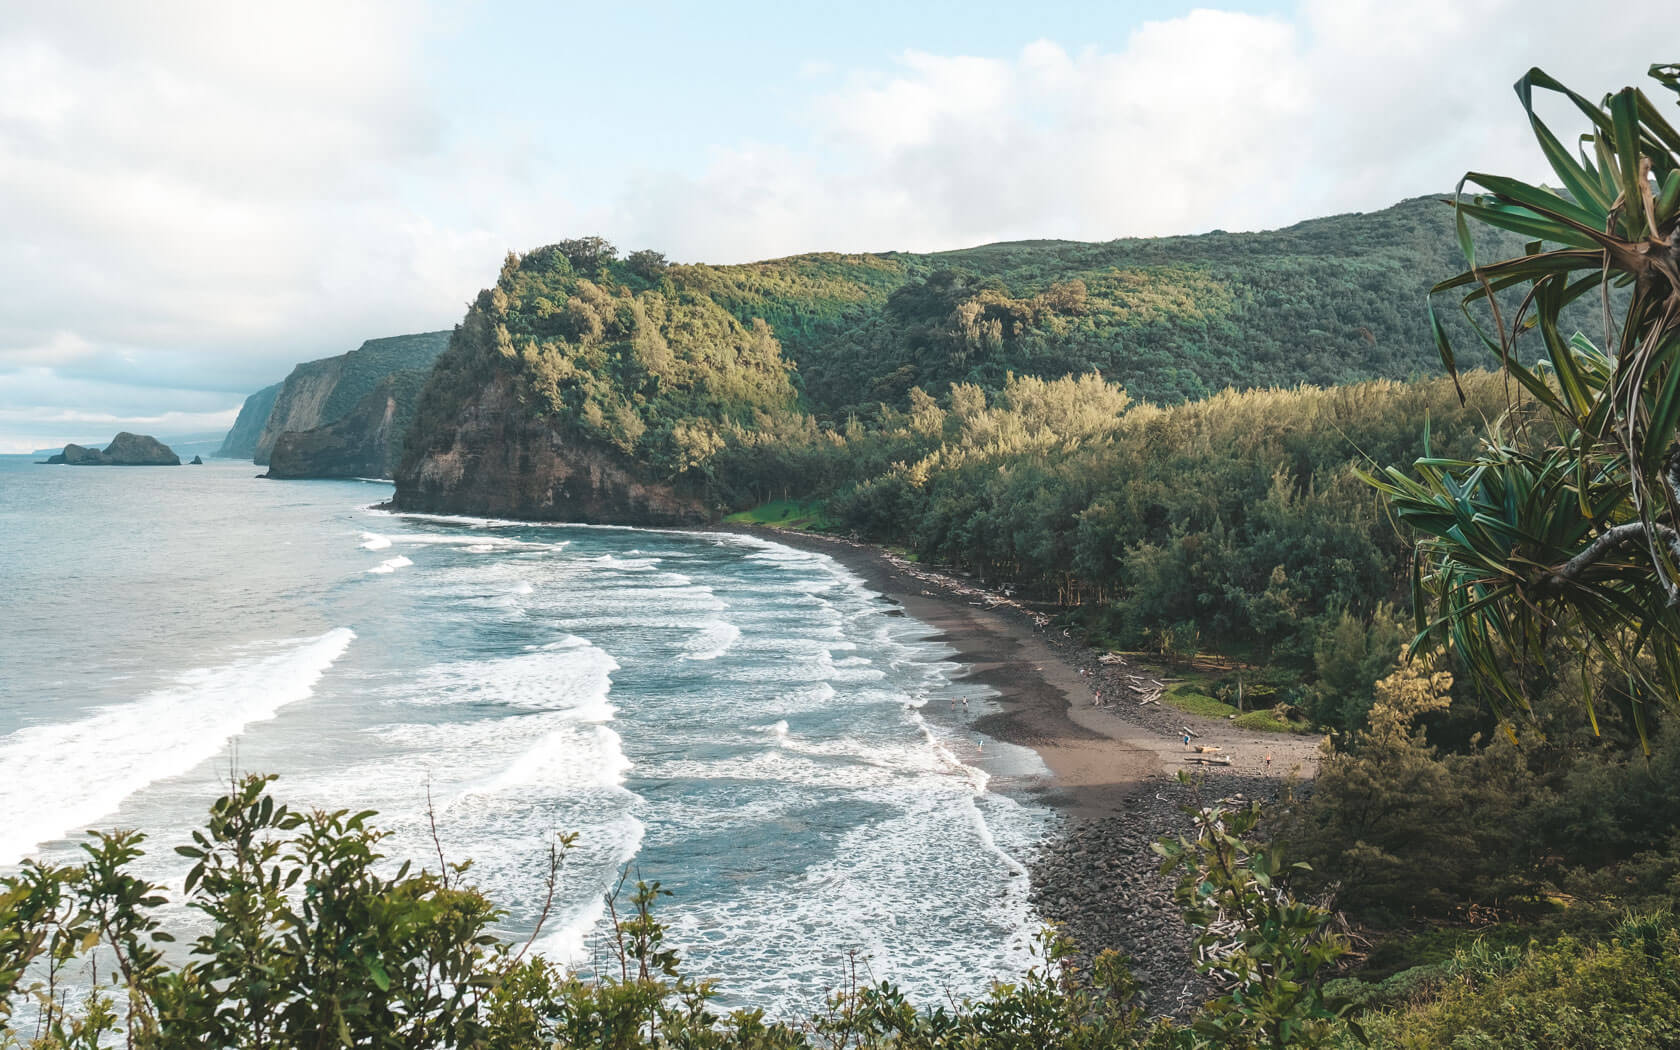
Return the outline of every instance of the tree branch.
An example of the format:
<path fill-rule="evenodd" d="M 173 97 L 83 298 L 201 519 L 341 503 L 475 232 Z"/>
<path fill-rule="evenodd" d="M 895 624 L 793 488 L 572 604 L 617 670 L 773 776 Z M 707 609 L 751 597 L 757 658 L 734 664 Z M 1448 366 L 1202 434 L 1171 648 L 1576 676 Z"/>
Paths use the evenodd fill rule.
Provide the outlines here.
<path fill-rule="evenodd" d="M 1582 574 L 1616 548 L 1653 537 L 1665 543 L 1676 559 L 1680 561 L 1680 532 L 1666 524 L 1635 521 L 1612 527 L 1596 538 L 1587 548 L 1547 575 L 1544 580 L 1552 589 L 1576 582 Z M 1670 606 L 1680 605 L 1680 586 L 1664 580 Z"/>

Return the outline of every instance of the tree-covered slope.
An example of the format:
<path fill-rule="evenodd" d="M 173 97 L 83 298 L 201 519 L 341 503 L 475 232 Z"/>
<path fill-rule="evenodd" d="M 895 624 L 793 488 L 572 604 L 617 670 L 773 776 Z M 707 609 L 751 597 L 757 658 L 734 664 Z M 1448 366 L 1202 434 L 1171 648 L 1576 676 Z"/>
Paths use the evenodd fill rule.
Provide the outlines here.
<path fill-rule="evenodd" d="M 795 487 L 815 496 L 836 494 L 794 467 L 811 450 L 825 448 L 850 427 L 879 425 L 884 412 L 951 397 L 954 383 L 985 397 L 1005 391 L 1011 375 L 1048 378 L 1096 373 L 1137 401 L 1173 404 L 1234 388 L 1294 387 L 1435 374 L 1441 369 L 1423 305 L 1428 286 L 1455 269 L 1452 210 L 1436 199 L 1415 199 L 1378 212 L 1308 221 L 1280 231 L 1093 242 L 1019 241 L 934 254 L 814 254 L 741 265 L 672 265 L 650 250 L 623 257 L 599 237 L 567 241 L 508 258 L 495 287 L 481 293 L 433 373 L 420 402 L 396 499 L 404 507 L 548 516 L 612 516 L 631 482 L 668 486 L 684 505 L 637 503 L 636 520 L 687 520 Z M 1485 246 L 1490 255 L 1520 254 L 1522 245 L 1510 237 Z M 572 479 L 590 458 L 587 499 Z M 846 485 L 875 474 L 848 470 Z"/>
<path fill-rule="evenodd" d="M 1203 396 L 1224 388 L 1329 384 L 1439 372 L 1439 364 L 1422 305 L 1428 287 L 1460 265 L 1450 209 L 1437 198 L 1417 198 L 1381 211 L 1316 219 L 1275 231 L 1118 240 L 1107 242 L 1023 241 L 932 254 L 810 255 L 737 266 L 675 266 L 668 277 L 684 289 L 704 293 L 743 320 L 766 319 L 799 372 L 811 407 L 826 414 L 880 401 L 901 404 L 912 385 L 937 393 L 954 381 L 999 390 L 1008 371 L 1050 377 L 1097 370 L 1142 400 L 1173 401 Z M 1519 255 L 1523 246 L 1515 237 L 1498 237 L 1485 244 L 1491 256 Z"/>
<path fill-rule="evenodd" d="M 698 521 L 710 516 L 704 482 L 711 460 L 730 437 L 794 411 L 796 395 L 786 363 L 766 322 L 743 323 L 709 297 L 672 281 L 638 255 L 622 262 L 597 238 L 510 255 L 494 287 L 481 292 L 434 369 L 419 404 L 398 478 L 396 502 L 406 508 L 429 508 L 646 523 Z"/>

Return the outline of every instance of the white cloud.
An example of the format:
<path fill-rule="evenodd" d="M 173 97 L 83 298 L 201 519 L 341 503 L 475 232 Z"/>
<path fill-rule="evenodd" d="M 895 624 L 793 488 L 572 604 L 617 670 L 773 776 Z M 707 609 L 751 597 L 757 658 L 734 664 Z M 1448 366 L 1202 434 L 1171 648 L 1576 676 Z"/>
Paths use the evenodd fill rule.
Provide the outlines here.
<path fill-rule="evenodd" d="M 721 148 L 708 171 L 644 182 L 621 203 L 614 222 L 682 257 L 733 261 L 824 248 L 862 250 L 947 248 L 1006 238 L 1062 237 L 1083 239 L 1274 227 L 1321 214 L 1383 207 L 1405 197 L 1448 190 L 1468 167 L 1544 175 L 1509 85 L 1531 65 L 1540 64 L 1593 95 L 1642 78 L 1649 36 L 1637 19 L 1578 19 L 1558 0 L 1428 0 L 1405 4 L 1367 0 L 1305 0 L 1291 19 L 1207 9 L 1139 26 L 1120 49 L 1068 50 L 1055 41 L 1037 41 L 1004 60 L 905 52 L 889 71 L 855 71 L 810 110 L 810 149 L 743 145 Z"/>
<path fill-rule="evenodd" d="M 451 325 L 506 249 L 507 238 L 487 229 L 438 227 L 423 202 L 442 172 L 457 191 L 482 187 L 482 174 L 452 156 L 422 57 L 425 22 L 409 4 L 373 1 L 354 4 L 315 2 L 274 7 L 209 2 L 100 5 L 0 4 L 0 269 L 7 297 L 0 317 L 0 419 L 67 418 L 61 409 L 87 395 L 148 403 L 108 412 L 129 421 L 152 418 L 183 391 L 214 391 L 217 412 L 236 407 L 245 394 L 284 375 L 296 361 L 354 348 L 363 338 Z M 124 381 L 135 396 L 121 395 L 112 379 Z"/>
<path fill-rule="evenodd" d="M 1579 19 L 1558 0 L 1304 0 L 1288 18 L 1207 9 L 1143 25 L 1114 47 L 1046 37 L 997 58 L 907 50 L 881 68 L 838 68 L 828 57 L 790 62 L 787 83 L 766 83 L 803 122 L 784 134 L 731 119 L 726 99 L 702 160 L 638 168 L 589 137 L 603 125 L 567 122 L 569 107 L 596 107 L 615 128 L 658 137 L 660 112 L 615 112 L 610 82 L 582 91 L 558 68 L 553 92 L 488 92 L 474 110 L 445 95 L 456 55 L 433 10 L 397 0 L 269 6 L 210 2 L 51 5 L 0 0 L 0 326 L 0 440 L 24 423 L 86 411 L 128 421 L 231 412 L 245 394 L 284 375 L 295 362 L 349 349 L 365 338 L 451 325 L 508 251 L 591 232 L 688 260 L 737 261 L 815 250 L 944 249 L 1009 238 L 1121 236 L 1267 227 L 1448 188 L 1467 167 L 1542 175 L 1509 83 L 1537 63 L 1592 95 L 1639 79 L 1651 45 L 1645 19 Z M 706 54 L 690 68 L 638 69 L 624 75 L 668 80 L 667 92 L 705 90 Z M 495 76 L 461 66 L 451 76 Z"/>

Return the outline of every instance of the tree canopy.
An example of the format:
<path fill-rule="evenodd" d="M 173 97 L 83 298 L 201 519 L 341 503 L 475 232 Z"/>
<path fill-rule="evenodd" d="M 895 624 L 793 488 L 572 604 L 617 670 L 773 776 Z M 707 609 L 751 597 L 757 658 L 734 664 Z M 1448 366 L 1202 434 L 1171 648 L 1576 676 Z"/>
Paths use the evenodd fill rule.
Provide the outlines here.
<path fill-rule="evenodd" d="M 1551 188 L 1475 171 L 1467 174 L 1455 201 L 1459 239 L 1469 270 L 1436 285 L 1432 293 L 1456 293 L 1479 342 L 1495 353 L 1514 388 L 1508 409 L 1475 456 L 1425 457 L 1410 472 L 1390 467 L 1379 481 L 1400 518 L 1420 533 L 1416 580 L 1418 625 L 1424 641 L 1449 648 L 1466 663 L 1496 702 L 1527 710 L 1535 688 L 1558 673 L 1559 645 L 1567 641 L 1589 714 L 1601 689 L 1639 704 L 1680 699 L 1680 443 L 1680 135 L 1646 94 L 1631 86 L 1594 103 L 1534 68 L 1515 85 L 1535 136 L 1560 185 Z M 1587 119 L 1578 152 L 1571 152 L 1534 111 L 1535 92 L 1559 93 Z M 1471 233 L 1471 222 L 1532 238 L 1522 253 L 1487 261 Z M 1441 362 L 1456 376 L 1458 351 L 1431 305 Z M 1680 91 L 1680 66 L 1655 66 L 1650 74 L 1665 90 Z M 1577 303 L 1590 304 L 1594 323 L 1577 331 L 1563 311 Z"/>

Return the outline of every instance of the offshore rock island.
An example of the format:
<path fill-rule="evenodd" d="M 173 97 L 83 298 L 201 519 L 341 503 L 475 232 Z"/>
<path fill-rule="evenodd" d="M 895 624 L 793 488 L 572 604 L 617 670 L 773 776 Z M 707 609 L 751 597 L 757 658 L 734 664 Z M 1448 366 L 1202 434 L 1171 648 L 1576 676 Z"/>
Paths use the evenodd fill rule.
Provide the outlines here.
<path fill-rule="evenodd" d="M 44 462 L 48 464 L 114 466 L 169 466 L 180 465 L 180 459 L 170 448 L 151 436 L 120 431 L 103 450 L 85 447 L 74 443 L 66 445 L 63 452 L 52 456 Z"/>

